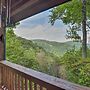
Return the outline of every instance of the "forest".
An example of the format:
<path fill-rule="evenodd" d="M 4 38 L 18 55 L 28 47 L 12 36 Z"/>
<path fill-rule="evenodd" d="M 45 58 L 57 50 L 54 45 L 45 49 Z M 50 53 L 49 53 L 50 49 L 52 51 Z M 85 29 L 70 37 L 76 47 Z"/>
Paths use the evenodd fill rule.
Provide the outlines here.
<path fill-rule="evenodd" d="M 7 60 L 14 63 L 24 66 L 28 68 L 32 68 L 33 69 L 41 72 L 46 73 L 53 76 L 68 80 L 72 82 L 87 86 L 90 86 L 90 48 L 88 48 L 88 59 L 87 57 L 84 61 L 84 59 L 82 59 L 81 54 L 81 48 L 76 49 L 75 45 L 71 48 L 68 50 L 68 49 L 63 53 L 64 54 L 60 56 L 53 54 L 55 53 L 48 52 L 45 48 L 30 40 L 27 40 L 23 38 L 19 37 L 17 37 L 14 33 L 12 28 L 9 28 L 6 33 L 7 40 L 6 41 L 7 44 L 6 45 L 7 51 L 6 49 Z M 40 41 L 39 42 L 40 44 Z M 45 44 L 45 41 L 44 42 Z M 55 45 L 55 42 L 54 43 Z M 57 43 L 56 44 L 57 46 Z M 77 46 L 77 43 L 76 44 Z M 48 48 L 48 45 L 47 46 Z"/>

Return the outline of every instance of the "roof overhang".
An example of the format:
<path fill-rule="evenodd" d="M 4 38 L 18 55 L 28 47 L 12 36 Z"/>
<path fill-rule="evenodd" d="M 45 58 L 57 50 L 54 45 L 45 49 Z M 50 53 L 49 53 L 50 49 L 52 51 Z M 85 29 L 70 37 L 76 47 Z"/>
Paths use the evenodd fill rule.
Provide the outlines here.
<path fill-rule="evenodd" d="M 19 1 L 15 0 L 11 0 L 11 15 L 10 13 L 11 22 L 14 23 L 29 17 L 36 14 L 51 8 L 64 3 L 68 1 L 71 1 L 69 0 L 17 0 Z"/>

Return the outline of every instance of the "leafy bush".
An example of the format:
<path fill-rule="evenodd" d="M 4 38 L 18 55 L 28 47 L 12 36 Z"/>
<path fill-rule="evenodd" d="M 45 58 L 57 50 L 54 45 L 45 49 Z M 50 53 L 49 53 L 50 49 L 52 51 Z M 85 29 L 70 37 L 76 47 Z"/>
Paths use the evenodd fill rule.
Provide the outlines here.
<path fill-rule="evenodd" d="M 90 58 L 84 59 L 84 61 L 81 57 L 81 52 L 80 54 L 81 50 L 77 51 L 76 52 L 75 47 L 74 49 L 67 51 L 61 59 L 62 60 L 61 63 L 64 64 L 65 64 L 67 79 L 70 80 L 72 82 L 74 82 L 82 85 L 89 86 L 90 86 Z M 88 49 L 89 54 L 90 52 L 90 50 Z"/>

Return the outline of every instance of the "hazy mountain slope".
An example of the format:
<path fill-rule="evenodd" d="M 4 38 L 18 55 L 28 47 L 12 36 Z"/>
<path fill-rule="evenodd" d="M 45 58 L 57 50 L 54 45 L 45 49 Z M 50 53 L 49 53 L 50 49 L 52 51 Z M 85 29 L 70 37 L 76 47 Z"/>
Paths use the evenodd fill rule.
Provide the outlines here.
<path fill-rule="evenodd" d="M 33 61 L 37 59 L 38 55 L 38 54 L 42 54 L 41 57 L 43 56 L 44 57 L 49 57 L 47 58 L 51 57 L 51 56 L 47 54 L 43 48 L 37 45 L 30 40 L 27 40 L 23 38 L 19 37 L 16 36 L 13 32 L 13 30 L 8 30 L 6 34 L 8 35 L 6 35 L 7 39 L 6 43 L 7 41 L 6 50 L 7 48 L 6 52 L 7 58 L 9 60 L 13 60 L 15 62 L 17 59 L 19 63 L 19 60 L 25 59 L 28 60 L 32 60 Z"/>
<path fill-rule="evenodd" d="M 52 53 L 58 56 L 62 56 L 67 50 L 71 49 L 75 46 L 76 49 L 79 49 L 81 47 L 81 43 L 77 42 L 73 42 L 71 41 L 63 43 L 56 42 L 43 40 L 33 40 L 33 42 L 37 44 L 37 45 L 41 47 L 48 52 Z"/>
<path fill-rule="evenodd" d="M 12 31 L 11 29 L 7 31 L 6 34 L 7 39 L 6 42 L 7 43 L 6 46 L 6 57 L 8 61 L 9 59 L 9 61 L 14 63 L 19 64 L 26 67 L 36 69 L 34 70 L 38 70 L 51 75 L 56 76 L 57 76 L 57 72 L 58 66 L 56 63 L 58 60 L 59 62 L 59 58 L 54 55 L 51 54 L 47 52 L 41 47 L 34 43 L 30 40 L 27 40 L 23 38 L 19 37 L 18 37 L 14 34 L 13 29 Z"/>

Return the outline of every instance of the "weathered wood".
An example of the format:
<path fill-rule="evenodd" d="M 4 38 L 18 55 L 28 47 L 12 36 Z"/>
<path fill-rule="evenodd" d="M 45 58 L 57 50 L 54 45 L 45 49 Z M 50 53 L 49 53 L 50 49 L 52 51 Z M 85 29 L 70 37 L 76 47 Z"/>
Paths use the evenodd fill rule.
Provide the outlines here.
<path fill-rule="evenodd" d="M 25 78 L 25 90 L 28 90 L 28 85 L 27 78 Z"/>
<path fill-rule="evenodd" d="M 21 79 L 21 90 L 24 90 L 24 81 L 22 76 Z"/>
<path fill-rule="evenodd" d="M 29 82 L 29 89 L 32 90 L 32 83 L 30 79 Z"/>
<path fill-rule="evenodd" d="M 36 14 L 51 8 L 63 3 L 68 2 L 66 1 L 71 1 L 69 0 L 17 0 L 19 1 L 15 0 L 11 0 L 11 13 L 10 18 L 11 16 L 11 22 L 14 23 L 29 17 Z"/>
<path fill-rule="evenodd" d="M 35 71 L 31 69 L 26 68 L 19 65 L 14 64 L 7 61 L 1 61 L 0 64 L 0 69 L 2 69 L 2 75 L 5 76 L 6 71 L 8 74 L 9 72 L 8 76 L 7 81 L 5 77 L 3 77 L 2 78 L 3 82 L 2 80 L 3 85 L 5 85 L 7 89 L 7 86 L 9 90 L 12 90 L 14 87 L 14 90 L 29 90 L 27 89 L 34 90 L 32 89 L 37 90 L 38 90 L 38 86 L 37 85 L 41 86 L 40 87 L 39 90 L 45 90 L 45 89 L 47 90 L 90 90 L 90 88 L 86 87 L 71 83 L 67 81 L 51 76 L 45 74 L 40 72 Z M 15 74 L 15 78 L 13 77 L 13 73 Z M 13 79 L 15 82 L 14 84 L 12 81 Z M 6 76 L 7 78 L 7 73 Z M 21 80 L 20 78 L 21 76 Z M 22 80 L 22 84 L 21 82 Z M 42 88 L 46 88 L 44 89 Z"/>
<path fill-rule="evenodd" d="M 5 44 L 6 40 L 5 42 L 6 35 L 5 37 L 6 32 L 5 28 L 6 24 L 6 12 L 7 14 L 6 5 L 7 4 L 6 0 L 0 0 L 0 61 L 3 60 L 5 60 L 5 50 L 6 52 Z"/>

